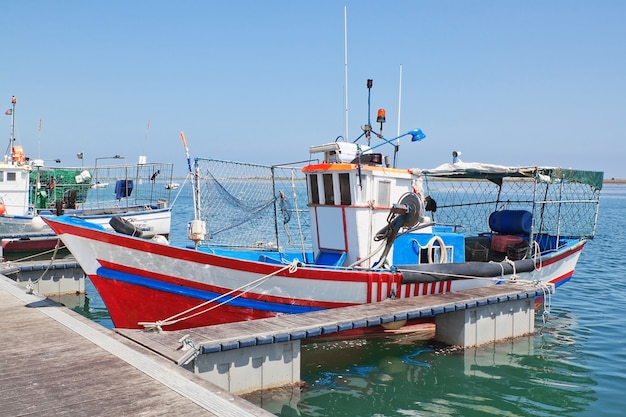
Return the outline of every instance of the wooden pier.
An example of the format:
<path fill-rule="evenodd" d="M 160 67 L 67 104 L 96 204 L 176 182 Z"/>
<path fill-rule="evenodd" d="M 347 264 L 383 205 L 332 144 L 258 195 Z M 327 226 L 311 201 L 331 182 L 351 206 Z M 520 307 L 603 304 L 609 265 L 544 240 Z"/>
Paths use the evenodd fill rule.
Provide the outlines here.
<path fill-rule="evenodd" d="M 340 308 L 295 315 L 285 315 L 272 318 L 176 331 L 148 332 L 139 330 L 117 329 L 118 333 L 138 343 L 230 392 L 240 394 L 295 384 L 300 381 L 300 343 L 304 339 L 330 335 L 374 326 L 387 325 L 414 319 L 430 319 L 436 322 L 436 339 L 451 345 L 470 347 L 534 333 L 534 299 L 555 291 L 553 287 L 543 287 L 527 283 L 488 286 L 456 292 Z"/>
<path fill-rule="evenodd" d="M 23 287 L 6 277 L 0 275 L 0 393 L 0 415 L 140 415 L 144 416 L 169 415 L 202 416 L 269 416 L 273 415 L 185 370 L 148 350 L 48 299 L 27 293 Z"/>

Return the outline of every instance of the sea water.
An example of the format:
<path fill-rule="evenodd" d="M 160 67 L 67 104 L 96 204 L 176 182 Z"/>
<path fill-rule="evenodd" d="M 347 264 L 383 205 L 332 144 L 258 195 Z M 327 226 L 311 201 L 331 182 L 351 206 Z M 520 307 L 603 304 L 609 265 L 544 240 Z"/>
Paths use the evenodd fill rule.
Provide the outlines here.
<path fill-rule="evenodd" d="M 552 297 L 547 314 L 537 311 L 536 335 L 472 349 L 450 349 L 410 335 L 392 337 L 309 343 L 302 346 L 301 367 L 302 389 L 288 395 L 266 395 L 249 398 L 260 406 L 279 416 L 534 416 L 623 416 L 626 408 L 626 285 L 626 185 L 605 185 L 602 191 L 597 236 L 586 245 L 572 280 L 559 288 Z M 186 224 L 192 218 L 191 197 L 183 192 L 174 206 L 171 239 L 173 243 L 186 244 Z M 109 328 L 113 327 L 108 314 L 91 283 L 87 281 L 85 302 L 74 309 Z"/>

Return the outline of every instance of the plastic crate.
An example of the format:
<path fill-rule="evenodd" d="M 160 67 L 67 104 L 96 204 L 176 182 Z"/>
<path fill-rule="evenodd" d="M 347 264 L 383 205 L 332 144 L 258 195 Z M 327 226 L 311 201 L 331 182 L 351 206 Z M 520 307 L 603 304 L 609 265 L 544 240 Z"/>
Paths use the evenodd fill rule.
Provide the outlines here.
<path fill-rule="evenodd" d="M 498 252 L 506 253 L 509 246 L 515 245 L 523 241 L 523 238 L 519 236 L 507 235 L 493 235 L 491 243 L 491 250 Z"/>

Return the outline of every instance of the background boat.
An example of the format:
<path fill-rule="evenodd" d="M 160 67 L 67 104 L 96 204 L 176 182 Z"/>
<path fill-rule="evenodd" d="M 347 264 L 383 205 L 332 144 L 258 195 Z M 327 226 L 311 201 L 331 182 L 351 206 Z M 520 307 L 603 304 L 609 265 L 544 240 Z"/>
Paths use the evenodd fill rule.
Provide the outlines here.
<path fill-rule="evenodd" d="M 4 257 L 13 258 L 55 247 L 56 241 L 55 233 L 41 220 L 42 216 L 68 215 L 84 219 L 112 230 L 109 224 L 113 216 L 120 216 L 134 225 L 147 238 L 157 235 L 169 236 L 171 219 L 171 190 L 163 186 L 172 183 L 173 163 L 148 163 L 145 156 L 139 157 L 138 164 L 126 163 L 124 156 L 97 157 L 93 166 L 68 167 L 60 166 L 60 160 L 52 160 L 57 165 L 47 166 L 43 159 L 29 157 L 22 146 L 16 145 L 14 133 L 16 98 L 12 97 L 11 132 L 8 151 L 0 165 L 0 236 Z M 116 164 L 102 164 L 113 159 Z M 115 184 L 115 187 L 108 188 L 108 183 Z"/>
<path fill-rule="evenodd" d="M 90 186 L 91 189 L 102 188 L 106 188 L 110 185 L 109 184 L 108 182 L 98 182 L 96 183 L 92 183 Z"/>

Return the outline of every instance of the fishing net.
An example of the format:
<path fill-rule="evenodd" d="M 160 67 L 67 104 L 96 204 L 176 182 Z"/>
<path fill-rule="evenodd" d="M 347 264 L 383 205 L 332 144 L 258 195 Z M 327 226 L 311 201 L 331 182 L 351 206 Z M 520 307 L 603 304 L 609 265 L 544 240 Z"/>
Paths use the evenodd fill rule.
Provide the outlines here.
<path fill-rule="evenodd" d="M 300 168 L 292 164 L 277 166 L 267 166 L 203 158 L 196 158 L 195 165 L 199 184 L 197 202 L 201 220 L 206 221 L 207 235 L 203 245 L 231 247 L 241 247 L 290 251 L 311 250 L 309 234 L 310 223 L 307 205 L 307 191 L 305 177 Z"/>

